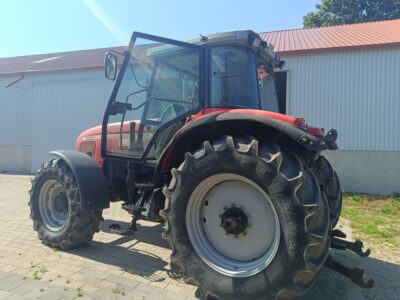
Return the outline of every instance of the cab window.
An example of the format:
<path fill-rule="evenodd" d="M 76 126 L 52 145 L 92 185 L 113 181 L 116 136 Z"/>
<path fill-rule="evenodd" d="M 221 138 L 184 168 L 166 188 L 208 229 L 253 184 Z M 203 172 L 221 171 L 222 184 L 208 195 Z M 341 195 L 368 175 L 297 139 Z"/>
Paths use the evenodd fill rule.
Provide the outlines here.
<path fill-rule="evenodd" d="M 237 46 L 219 46 L 211 49 L 211 97 L 210 101 L 211 107 L 231 107 L 244 108 L 259 109 L 256 72 L 253 52 L 249 49 L 244 48 Z"/>

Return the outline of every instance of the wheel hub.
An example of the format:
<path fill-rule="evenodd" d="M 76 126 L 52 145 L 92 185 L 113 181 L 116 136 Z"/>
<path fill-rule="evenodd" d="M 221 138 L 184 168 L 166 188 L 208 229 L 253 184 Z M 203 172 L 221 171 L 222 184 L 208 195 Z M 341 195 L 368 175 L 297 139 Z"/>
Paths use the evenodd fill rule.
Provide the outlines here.
<path fill-rule="evenodd" d="M 61 193 L 57 195 L 54 200 L 54 207 L 57 212 L 64 213 L 67 211 L 68 207 L 66 198 L 65 193 Z"/>
<path fill-rule="evenodd" d="M 220 226 L 225 230 L 226 234 L 230 234 L 235 235 L 236 238 L 239 234 L 241 234 L 246 235 L 246 231 L 248 224 L 248 220 L 247 216 L 242 209 L 233 206 L 224 210 L 226 211 L 221 215 L 220 214 L 221 222 Z"/>

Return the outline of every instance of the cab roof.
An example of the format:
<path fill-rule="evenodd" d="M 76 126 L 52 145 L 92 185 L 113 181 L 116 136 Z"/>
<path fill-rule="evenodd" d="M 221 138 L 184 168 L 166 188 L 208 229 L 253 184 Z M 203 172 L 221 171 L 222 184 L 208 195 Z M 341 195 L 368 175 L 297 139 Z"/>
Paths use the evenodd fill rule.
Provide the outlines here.
<path fill-rule="evenodd" d="M 190 43 L 196 44 L 204 46 L 227 45 L 231 45 L 238 44 L 247 45 L 251 47 L 256 50 L 260 50 L 265 51 L 268 56 L 277 62 L 280 62 L 280 57 L 273 50 L 273 45 L 268 43 L 262 39 L 258 34 L 251 30 L 242 30 L 240 31 L 232 31 L 220 33 L 213 34 L 204 36 L 200 34 L 200 37 L 187 41 Z"/>

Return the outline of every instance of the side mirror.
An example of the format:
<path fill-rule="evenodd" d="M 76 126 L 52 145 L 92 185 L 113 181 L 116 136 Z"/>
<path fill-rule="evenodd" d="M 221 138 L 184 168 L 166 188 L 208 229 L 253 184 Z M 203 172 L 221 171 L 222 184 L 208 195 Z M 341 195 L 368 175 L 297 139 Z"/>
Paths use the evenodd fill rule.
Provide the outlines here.
<path fill-rule="evenodd" d="M 112 53 L 108 52 L 105 54 L 104 67 L 105 77 L 111 80 L 115 80 L 117 72 L 117 57 Z"/>

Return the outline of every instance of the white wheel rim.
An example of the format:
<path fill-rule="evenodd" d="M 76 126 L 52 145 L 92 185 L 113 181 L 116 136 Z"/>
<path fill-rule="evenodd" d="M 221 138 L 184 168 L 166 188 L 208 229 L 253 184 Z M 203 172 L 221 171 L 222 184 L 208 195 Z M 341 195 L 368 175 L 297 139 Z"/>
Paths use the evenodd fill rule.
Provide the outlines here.
<path fill-rule="evenodd" d="M 50 230 L 56 232 L 61 231 L 64 227 L 66 225 L 69 211 L 67 198 L 66 197 L 64 188 L 60 182 L 54 179 L 52 179 L 45 182 L 42 187 L 39 194 L 39 210 L 45 226 Z"/>
<path fill-rule="evenodd" d="M 205 263 L 218 272 L 233 277 L 247 277 L 258 273 L 265 269 L 272 261 L 278 249 L 280 236 L 280 230 L 279 219 L 274 206 L 267 194 L 254 182 L 245 177 L 229 173 L 222 173 L 210 177 L 201 182 L 193 192 L 188 202 L 186 213 L 186 225 L 189 237 L 196 252 Z M 225 212 L 232 207 L 237 208 L 244 212 L 249 224 L 243 232 L 237 235 L 229 233 L 220 224 Z"/>

